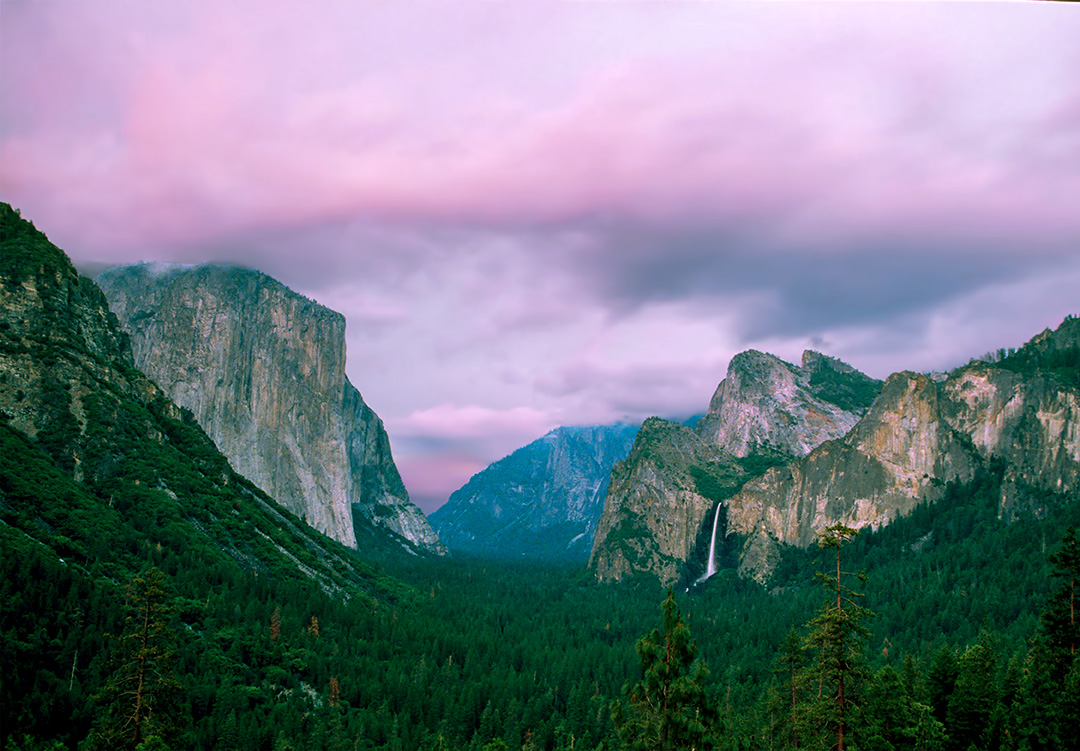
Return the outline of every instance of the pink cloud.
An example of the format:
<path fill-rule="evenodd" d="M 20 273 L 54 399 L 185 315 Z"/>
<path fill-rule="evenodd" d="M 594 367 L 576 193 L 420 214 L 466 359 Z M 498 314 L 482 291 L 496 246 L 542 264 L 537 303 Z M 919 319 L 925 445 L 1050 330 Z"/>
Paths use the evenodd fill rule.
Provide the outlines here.
<path fill-rule="evenodd" d="M 434 407 L 418 410 L 404 417 L 394 419 L 392 424 L 395 434 L 407 437 L 419 437 L 437 439 L 496 438 L 509 435 L 516 436 L 533 436 L 529 440 L 539 437 L 560 424 L 556 416 L 546 412 L 528 407 L 517 407 L 509 409 L 497 409 L 475 405 L 460 406 L 449 404 L 443 404 Z"/>
<path fill-rule="evenodd" d="M 301 19 L 285 7 L 251 34 L 241 33 L 250 20 L 235 7 L 221 17 L 190 10 L 180 33 L 132 21 L 148 38 L 138 45 L 126 39 L 123 23 L 83 55 L 114 45 L 128 50 L 88 69 L 23 66 L 24 74 L 6 74 L 4 106 L 36 124 L 2 139 L 3 193 L 12 201 L 44 205 L 50 223 L 100 246 L 192 243 L 258 226 L 287 226 L 354 214 L 406 222 L 559 224 L 587 217 L 666 224 L 742 222 L 766 224 L 779 233 L 843 236 L 943 233 L 980 239 L 987 235 L 1034 238 L 1080 233 L 1080 221 L 1066 199 L 1080 188 L 1078 171 L 1058 168 L 1038 150 L 1076 92 L 1048 90 L 983 112 L 985 74 L 970 61 L 916 35 L 921 25 L 894 34 L 860 25 L 821 28 L 799 41 L 797 22 L 732 57 L 723 46 L 689 55 L 626 55 L 577 61 L 569 83 L 553 93 L 484 85 L 484 70 L 452 59 L 447 75 L 401 60 L 348 69 L 340 58 L 350 41 L 348 33 L 318 26 L 337 17 Z M 115 112 L 64 111 L 58 101 L 85 89 L 104 92 Z M 308 32 L 326 29 L 325 50 L 298 49 L 280 29 L 295 23 Z M 44 59 L 81 30 L 77 23 L 53 17 Z M 1076 147 L 1075 130 L 1054 130 L 1062 154 Z M 999 128 L 1013 142 L 998 144 L 985 130 Z M 1014 51 L 987 68 L 995 76 Z M 318 70 L 334 60 L 345 70 Z M 116 57 L 131 67 L 119 74 Z"/>
<path fill-rule="evenodd" d="M 453 491 L 463 486 L 469 479 L 487 466 L 487 462 L 470 457 L 451 454 L 421 456 L 407 456 L 395 459 L 399 472 L 412 500 L 428 514 L 444 503 Z"/>

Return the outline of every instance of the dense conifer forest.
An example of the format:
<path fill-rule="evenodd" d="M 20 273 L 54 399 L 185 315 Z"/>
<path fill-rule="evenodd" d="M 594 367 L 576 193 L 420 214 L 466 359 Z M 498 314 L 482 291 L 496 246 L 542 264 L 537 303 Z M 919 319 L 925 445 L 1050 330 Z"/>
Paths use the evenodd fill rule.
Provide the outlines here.
<path fill-rule="evenodd" d="M 865 579 L 844 574 L 842 588 L 864 594 L 839 666 L 823 669 L 835 588 L 812 581 L 815 572 L 833 575 L 832 549 L 793 554 L 772 591 L 738 579 L 727 569 L 698 587 L 667 595 L 650 580 L 598 586 L 578 568 L 519 566 L 480 560 L 382 559 L 375 574 L 395 588 L 371 599 L 334 597 L 301 580 L 279 580 L 218 564 L 199 554 L 170 554 L 148 544 L 128 581 L 96 577 L 5 522 L 2 591 L 4 744 L 9 748 L 381 749 L 479 749 L 712 748 L 749 749 L 828 748 L 835 745 L 834 672 L 847 675 L 846 749 L 1068 749 L 1080 714 L 1080 669 L 1073 655 L 1079 632 L 1067 598 L 1080 574 L 1080 549 L 1064 525 L 1080 522 L 1074 502 L 1053 523 L 1028 519 L 1005 525 L 978 502 L 992 493 L 993 478 L 975 486 L 953 488 L 946 500 L 878 533 L 857 536 L 841 548 L 843 571 L 869 571 Z M 697 733 L 658 740 L 647 720 L 633 714 L 656 661 L 671 638 L 677 638 L 682 661 L 664 668 L 701 718 Z M 154 680 L 141 739 L 134 737 L 132 695 L 123 682 L 140 656 L 149 654 Z M 154 628 L 141 644 L 149 603 Z"/>

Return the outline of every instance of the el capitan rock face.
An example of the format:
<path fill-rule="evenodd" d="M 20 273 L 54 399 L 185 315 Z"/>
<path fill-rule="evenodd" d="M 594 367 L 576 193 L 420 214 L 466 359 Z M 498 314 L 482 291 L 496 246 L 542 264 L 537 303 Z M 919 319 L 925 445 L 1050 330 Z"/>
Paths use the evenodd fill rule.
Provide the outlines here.
<path fill-rule="evenodd" d="M 318 530 L 355 548 L 354 513 L 426 551 L 446 552 L 424 516 L 410 501 L 393 461 L 383 425 L 345 376 L 345 317 L 295 293 L 261 272 L 236 267 L 205 265 L 191 267 L 141 264 L 107 270 L 98 279 L 112 309 L 129 335 L 136 365 L 154 379 L 175 403 L 190 410 L 234 468 Z"/>
<path fill-rule="evenodd" d="M 487 467 L 451 496 L 448 502 L 430 516 L 443 542 L 453 549 L 500 558 L 523 558 L 585 560 L 589 553 L 606 494 L 613 464 L 627 456 L 638 428 L 625 425 L 561 427 Z"/>

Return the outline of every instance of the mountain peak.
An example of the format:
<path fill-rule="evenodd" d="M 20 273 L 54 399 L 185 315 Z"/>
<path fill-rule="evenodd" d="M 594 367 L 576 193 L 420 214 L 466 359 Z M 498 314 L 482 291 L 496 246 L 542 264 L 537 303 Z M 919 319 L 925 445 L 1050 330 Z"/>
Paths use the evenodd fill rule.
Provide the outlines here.
<path fill-rule="evenodd" d="M 735 456 L 745 457 L 766 448 L 796 457 L 805 455 L 822 442 L 842 436 L 857 422 L 859 416 L 868 408 L 881 384 L 839 360 L 811 351 L 804 352 L 801 368 L 770 354 L 748 349 L 734 356 L 729 364 L 727 375 L 718 387 L 711 401 L 708 413 L 698 424 L 697 428 L 702 437 Z"/>
<path fill-rule="evenodd" d="M 464 486 L 453 493 L 447 503 L 431 515 L 432 522 L 444 542 L 452 548 L 480 555 L 490 555 L 505 559 L 584 559 L 588 554 L 606 493 L 613 463 L 626 458 L 638 428 L 620 424 L 607 426 L 566 426 L 557 428 L 478 473 Z"/>
<path fill-rule="evenodd" d="M 179 404 L 189 409 L 236 469 L 318 530 L 353 548 L 359 544 L 358 526 L 377 528 L 423 550 L 445 552 L 421 512 L 412 504 L 396 468 L 382 423 L 345 376 L 345 318 L 254 269 L 212 264 L 189 266 L 139 264 L 106 270 L 98 278 L 113 310 L 131 337 L 136 362 Z"/>

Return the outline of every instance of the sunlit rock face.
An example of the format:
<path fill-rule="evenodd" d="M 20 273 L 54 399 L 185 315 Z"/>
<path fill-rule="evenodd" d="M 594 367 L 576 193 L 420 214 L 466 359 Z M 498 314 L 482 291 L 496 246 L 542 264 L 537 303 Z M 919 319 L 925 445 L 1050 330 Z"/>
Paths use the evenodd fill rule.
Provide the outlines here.
<path fill-rule="evenodd" d="M 1080 320 L 1069 317 L 1058 330 L 1043 332 L 1024 347 L 1025 357 L 1001 363 L 975 362 L 939 378 L 911 372 L 895 373 L 882 384 L 831 358 L 807 351 L 799 368 L 768 354 L 751 351 L 735 356 L 696 432 L 659 420 L 646 422 L 628 459 L 615 467 L 589 565 L 600 580 L 622 579 L 635 572 L 650 572 L 669 584 L 683 574 L 696 549 L 712 541 L 701 529 L 718 500 L 723 505 L 717 528 L 736 558 L 740 574 L 767 583 L 779 560 L 781 545 L 809 546 L 826 526 L 842 522 L 854 528 L 880 528 L 922 504 L 940 499 L 948 482 L 969 482 L 983 471 L 1003 472 L 999 514 L 1006 519 L 1021 513 L 1047 514 L 1054 499 L 1080 493 L 1080 389 L 1078 383 Z"/>
<path fill-rule="evenodd" d="M 450 496 L 448 501 L 430 517 L 443 542 L 453 549 L 501 559 L 535 559 L 583 561 L 588 557 L 607 491 L 613 465 L 628 455 L 638 428 L 626 425 L 560 427 L 486 468 Z"/>
<path fill-rule="evenodd" d="M 711 401 L 708 412 L 696 426 L 703 438 L 735 456 L 742 457 L 766 448 L 794 457 L 804 456 L 821 443 L 844 436 L 868 409 L 881 384 L 838 360 L 810 351 L 804 353 L 801 367 L 790 364 L 773 355 L 750 349 L 732 358 L 725 378 L 719 385 Z"/>
<path fill-rule="evenodd" d="M 972 480 L 978 471 L 994 464 L 1004 467 L 1000 514 L 1007 518 L 1020 512 L 1045 513 L 1045 492 L 1075 494 L 1080 488 L 1080 394 L 1068 381 L 1045 371 L 1026 372 L 976 361 L 937 381 L 916 373 L 897 373 L 890 377 L 868 413 L 842 438 L 822 444 L 803 459 L 775 468 L 749 482 L 728 502 L 727 533 L 747 536 L 740 558 L 740 573 L 765 582 L 776 564 L 778 542 L 806 546 L 827 526 L 841 521 L 855 528 L 877 528 L 908 512 L 917 504 L 938 499 L 946 482 Z M 1063 347 L 1075 345 L 1075 320 L 1062 327 L 1056 341 Z"/>
<path fill-rule="evenodd" d="M 798 367 L 770 354 L 752 350 L 735 355 L 706 412 L 694 430 L 660 420 L 647 420 L 628 459 L 614 468 L 603 515 L 598 527 L 590 564 L 600 580 L 620 579 L 638 571 L 653 574 L 670 584 L 683 575 L 686 564 L 699 546 L 709 546 L 718 503 L 730 495 L 754 472 L 754 461 L 738 462 L 766 456 L 772 461 L 805 456 L 819 444 L 845 435 L 868 409 L 882 384 L 839 361 L 808 350 Z"/>
<path fill-rule="evenodd" d="M 971 479 L 978 463 L 969 446 L 942 418 L 937 384 L 926 376 L 912 373 L 891 375 L 868 414 L 845 437 L 822 444 L 803 459 L 771 470 L 746 484 L 728 503 L 728 532 L 747 535 L 739 572 L 760 580 L 767 580 L 775 563 L 774 542 L 807 546 L 823 528 L 841 521 L 855 528 L 882 526 L 923 501 L 938 498 L 946 481 Z"/>
<path fill-rule="evenodd" d="M 141 264 L 107 270 L 97 279 L 130 339 L 136 365 L 154 379 L 175 403 L 190 410 L 234 468 L 318 530 L 347 545 L 355 547 L 354 512 L 419 549 L 444 553 L 444 548 L 418 508 L 410 502 L 393 460 L 383 424 L 345 376 L 345 317 L 298 294 L 258 271 L 226 266 L 172 266 Z"/>
<path fill-rule="evenodd" d="M 1046 374 L 1024 375 L 983 363 L 977 363 L 961 370 L 942 384 L 944 419 L 969 440 L 980 456 L 999 460 L 1006 465 L 1001 508 L 1002 515 L 1011 515 L 1022 509 L 1042 513 L 1043 509 L 1028 489 L 1045 490 L 1061 493 L 1077 492 L 1080 487 L 1080 392 L 1064 387 L 1060 380 Z"/>
<path fill-rule="evenodd" d="M 654 575 L 667 585 L 679 579 L 685 563 L 698 542 L 704 524 L 711 523 L 716 504 L 714 497 L 740 483 L 745 473 L 731 457 L 703 439 L 691 428 L 656 418 L 651 418 L 643 424 L 627 459 L 615 465 L 603 511 L 596 532 L 589 566 L 599 581 L 617 581 L 640 571 Z"/>

